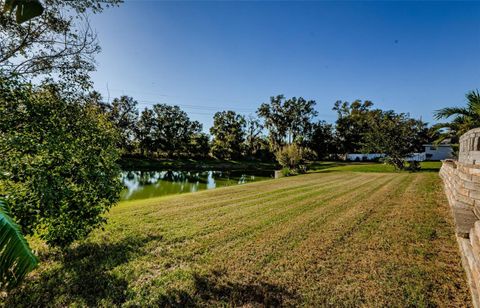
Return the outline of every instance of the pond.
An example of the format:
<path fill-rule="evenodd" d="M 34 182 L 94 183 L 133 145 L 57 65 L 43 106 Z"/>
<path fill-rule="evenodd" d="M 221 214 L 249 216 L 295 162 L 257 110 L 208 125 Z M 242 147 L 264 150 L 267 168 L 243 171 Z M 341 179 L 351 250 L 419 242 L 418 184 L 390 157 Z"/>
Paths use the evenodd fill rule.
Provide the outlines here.
<path fill-rule="evenodd" d="M 273 178 L 273 172 L 265 171 L 211 171 L 123 171 L 122 178 L 123 183 L 126 187 L 121 194 L 121 200 L 135 200 L 189 192 L 193 192 L 221 187 L 241 184 L 269 179 Z"/>

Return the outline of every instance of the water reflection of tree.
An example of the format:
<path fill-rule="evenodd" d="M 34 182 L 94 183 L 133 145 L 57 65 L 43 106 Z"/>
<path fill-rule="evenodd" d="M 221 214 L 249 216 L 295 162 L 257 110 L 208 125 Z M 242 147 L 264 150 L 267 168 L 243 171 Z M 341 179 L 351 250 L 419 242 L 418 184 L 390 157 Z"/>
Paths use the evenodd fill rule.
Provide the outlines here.
<path fill-rule="evenodd" d="M 178 171 L 173 171 L 169 170 L 171 171 L 166 171 L 160 178 L 160 180 L 164 181 L 175 182 L 185 182 L 196 183 L 194 182 L 206 183 L 208 175 L 208 172 L 200 172 Z"/>
<path fill-rule="evenodd" d="M 157 182 L 158 182 L 159 177 L 158 172 L 152 171 L 141 171 L 137 173 L 137 175 L 138 181 L 140 185 L 149 185 L 154 184 Z"/>
<path fill-rule="evenodd" d="M 140 198 L 140 199 L 185 192 L 192 192 L 201 190 L 246 183 L 258 180 L 264 177 L 271 177 L 271 174 L 262 174 L 245 171 L 178 171 L 171 170 L 167 171 L 127 171 L 122 174 L 122 178 L 129 192 L 125 195 L 128 200 Z"/>
<path fill-rule="evenodd" d="M 232 182 L 239 183 L 246 183 L 255 179 L 255 176 L 249 175 L 242 171 L 177 171 L 169 170 L 167 171 L 128 171 L 124 173 L 124 179 L 137 182 L 141 185 L 150 185 L 158 183 L 158 181 L 166 181 L 174 183 L 177 182 L 184 182 L 205 184 L 209 184 L 209 174 L 214 182 L 219 181 L 223 183 L 228 183 Z"/>
<path fill-rule="evenodd" d="M 125 175 L 125 177 L 127 180 L 131 180 L 130 181 L 135 179 L 136 177 L 136 172 L 132 171 L 127 171 Z"/>

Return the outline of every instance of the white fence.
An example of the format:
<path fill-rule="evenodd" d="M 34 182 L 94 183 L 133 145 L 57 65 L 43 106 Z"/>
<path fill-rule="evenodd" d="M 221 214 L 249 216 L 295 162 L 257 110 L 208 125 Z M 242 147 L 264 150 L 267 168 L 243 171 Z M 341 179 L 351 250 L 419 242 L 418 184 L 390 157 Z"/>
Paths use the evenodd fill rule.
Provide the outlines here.
<path fill-rule="evenodd" d="M 347 155 L 346 159 L 350 161 L 369 161 L 381 158 L 383 158 L 387 155 L 383 154 L 377 153 L 368 153 L 366 154 L 347 154 Z"/>
<path fill-rule="evenodd" d="M 387 156 L 385 154 L 377 153 L 367 153 L 365 154 L 347 154 L 346 159 L 349 161 L 370 161 L 383 158 Z M 425 161 L 426 159 L 426 153 L 414 153 L 404 158 L 408 161 Z"/>
<path fill-rule="evenodd" d="M 426 153 L 424 152 L 422 153 L 414 153 L 405 158 L 408 161 L 425 161 L 426 159 Z"/>

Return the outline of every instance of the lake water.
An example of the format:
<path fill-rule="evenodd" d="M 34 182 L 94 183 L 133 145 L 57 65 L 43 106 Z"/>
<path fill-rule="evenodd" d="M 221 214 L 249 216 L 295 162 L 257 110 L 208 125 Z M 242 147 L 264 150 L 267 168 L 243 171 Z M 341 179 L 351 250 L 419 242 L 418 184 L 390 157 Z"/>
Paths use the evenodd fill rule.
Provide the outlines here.
<path fill-rule="evenodd" d="M 264 180 L 273 178 L 273 172 L 255 171 L 158 171 L 126 171 L 122 173 L 122 181 L 126 187 L 121 194 L 121 200 L 135 200 L 182 193 L 193 192 L 220 187 L 235 185 Z"/>

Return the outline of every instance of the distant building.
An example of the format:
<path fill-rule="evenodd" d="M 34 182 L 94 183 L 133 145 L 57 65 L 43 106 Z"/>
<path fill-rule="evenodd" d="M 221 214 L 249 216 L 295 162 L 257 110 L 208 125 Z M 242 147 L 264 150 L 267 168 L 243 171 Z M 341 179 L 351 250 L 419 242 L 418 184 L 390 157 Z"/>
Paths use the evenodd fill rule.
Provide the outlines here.
<path fill-rule="evenodd" d="M 426 158 L 426 160 L 435 161 L 447 159 L 455 157 L 454 156 L 454 152 L 452 147 L 451 144 L 443 143 L 437 145 L 433 144 L 424 144 L 423 146 L 425 150 Z"/>

